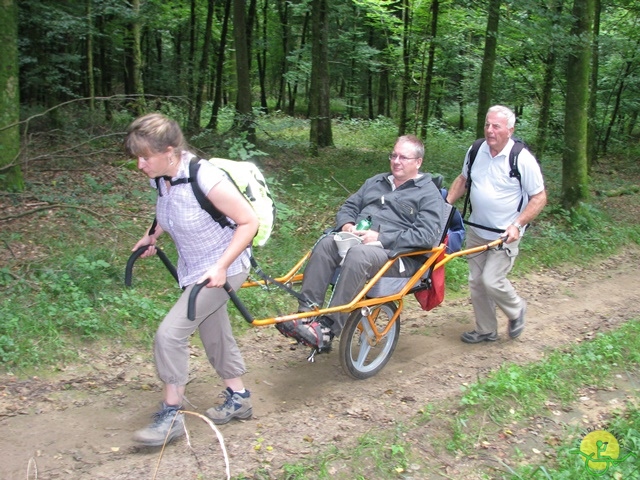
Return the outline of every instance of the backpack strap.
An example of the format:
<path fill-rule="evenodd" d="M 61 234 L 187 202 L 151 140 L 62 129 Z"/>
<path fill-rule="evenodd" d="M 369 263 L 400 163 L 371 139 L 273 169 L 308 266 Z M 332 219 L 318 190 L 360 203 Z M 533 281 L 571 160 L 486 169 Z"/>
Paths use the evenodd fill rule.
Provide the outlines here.
<path fill-rule="evenodd" d="M 467 168 L 466 185 L 465 183 L 466 192 L 462 214 L 463 218 L 466 216 L 467 208 L 469 208 L 469 213 L 471 213 L 472 208 L 470 202 L 470 191 L 472 180 L 471 173 L 471 169 L 474 162 L 477 156 L 479 149 L 486 139 L 480 138 L 475 141 L 472 145 L 469 152 L 469 159 Z"/>
<path fill-rule="evenodd" d="M 509 161 L 510 169 L 509 176 L 512 178 L 516 178 L 518 181 L 522 190 L 521 174 L 519 172 L 517 163 L 519 154 L 523 149 L 527 148 L 526 144 L 520 139 L 514 139 L 514 144 L 510 152 L 509 157 Z M 517 211 L 520 212 L 523 204 L 524 199 L 524 195 L 522 195 L 518 206 Z"/>
<path fill-rule="evenodd" d="M 214 206 L 201 189 L 197 181 L 197 176 L 200 166 L 198 158 L 194 156 L 190 161 L 189 166 L 189 177 L 187 180 L 191 185 L 195 196 L 201 207 L 210 214 L 211 217 L 223 228 L 228 227 L 235 228 L 235 225 L 230 222 L 227 217 Z"/>

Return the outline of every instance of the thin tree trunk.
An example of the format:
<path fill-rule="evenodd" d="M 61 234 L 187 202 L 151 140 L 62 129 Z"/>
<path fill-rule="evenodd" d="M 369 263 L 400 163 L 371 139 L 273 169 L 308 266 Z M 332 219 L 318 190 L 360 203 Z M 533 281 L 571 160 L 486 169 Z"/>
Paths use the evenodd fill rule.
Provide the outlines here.
<path fill-rule="evenodd" d="M 610 117 L 610 119 L 602 145 L 602 149 L 605 154 L 607 152 L 608 144 L 614 126 L 617 119 L 623 93 L 626 86 L 625 81 L 629 75 L 633 66 L 633 61 L 626 61 L 625 68 L 621 76 L 616 93 L 614 107 Z"/>
<path fill-rule="evenodd" d="M 92 0 L 87 0 L 87 47 L 87 78 L 88 86 L 89 108 L 92 113 L 95 109 L 95 78 L 94 71 L 93 40 L 93 23 Z"/>
<path fill-rule="evenodd" d="M 225 56 L 226 44 L 231 7 L 231 0 L 226 0 L 225 2 L 223 18 L 221 30 L 220 42 L 216 67 L 215 81 L 215 85 L 211 116 L 207 128 L 215 132 L 217 131 L 218 119 L 218 114 L 222 105 L 222 94 L 223 76 Z"/>
<path fill-rule="evenodd" d="M 541 94 L 540 99 L 540 106 L 538 118 L 535 145 L 535 151 L 538 159 L 542 159 L 547 149 L 547 144 L 549 124 L 552 110 L 552 104 L 553 84 L 557 60 L 556 49 L 556 41 L 552 41 L 546 57 L 543 61 L 544 65 L 544 69 Z M 555 0 L 555 4 L 551 6 L 551 15 L 559 17 L 563 9 L 563 0 Z"/>
<path fill-rule="evenodd" d="M 479 138 L 484 135 L 484 126 L 487 109 L 491 106 L 492 96 L 493 73 L 495 67 L 497 42 L 501 0 L 489 0 L 487 27 L 486 32 L 484 53 L 480 77 L 476 131 L 476 137 Z"/>
<path fill-rule="evenodd" d="M 601 9 L 601 0 L 594 0 L 594 13 L 593 36 L 591 70 L 590 89 L 589 106 L 588 119 L 589 117 L 587 139 L 588 143 L 587 152 L 587 163 L 588 173 L 590 173 L 593 165 L 596 161 L 598 149 L 598 145 L 596 131 L 597 105 L 598 78 L 599 64 L 599 37 Z"/>
<path fill-rule="evenodd" d="M 112 69 L 108 62 L 110 50 L 110 39 L 105 33 L 105 27 L 108 21 L 103 11 L 97 18 L 97 26 L 99 34 L 98 39 L 98 48 L 99 76 L 100 80 L 98 84 L 99 91 L 99 95 L 105 97 L 112 94 Z M 105 99 L 103 106 L 105 113 L 105 119 L 111 122 L 113 114 L 110 101 Z"/>
<path fill-rule="evenodd" d="M 194 81 L 196 85 L 195 104 L 193 110 L 193 115 L 190 121 L 190 130 L 195 133 L 199 132 L 200 128 L 203 98 L 207 66 L 209 59 L 209 51 L 211 47 L 212 37 L 212 30 L 215 2 L 215 0 L 208 0 L 208 5 L 206 22 L 200 64 L 194 76 Z"/>
<path fill-rule="evenodd" d="M 328 55 L 328 15 L 329 11 L 328 0 L 312 0 L 311 6 L 312 54 L 310 97 L 310 141 L 312 154 L 317 155 L 318 149 L 333 145 L 330 111 L 330 81 Z"/>
<path fill-rule="evenodd" d="M 234 39 L 236 58 L 236 66 L 237 88 L 235 126 L 242 132 L 246 132 L 248 141 L 255 144 L 255 129 L 253 122 L 251 91 L 251 82 L 249 66 L 248 48 L 246 36 L 245 2 L 242 0 L 234 0 Z"/>
<path fill-rule="evenodd" d="M 187 78 L 188 106 L 188 121 L 189 129 L 193 129 L 196 91 L 197 85 L 196 77 L 197 73 L 195 53 L 196 49 L 196 0 L 190 0 L 190 7 L 189 30 L 189 47 L 187 71 Z"/>
<path fill-rule="evenodd" d="M 399 110 L 399 122 L 398 135 L 405 135 L 407 128 L 407 105 L 409 92 L 410 74 L 410 13 L 409 0 L 402 0 L 402 18 L 403 22 L 402 45 L 402 57 L 403 71 Z"/>
<path fill-rule="evenodd" d="M 295 116 L 295 106 L 296 102 L 299 83 L 296 79 L 293 84 L 288 82 L 289 96 L 289 101 L 287 111 L 288 115 Z M 309 12 L 306 12 L 304 20 L 302 30 L 300 38 L 300 46 L 298 51 L 302 51 L 306 44 L 309 23 L 311 16 Z M 301 56 L 298 54 L 297 59 Z"/>
<path fill-rule="evenodd" d="M 141 115 L 144 111 L 145 100 L 144 99 L 144 89 L 142 75 L 142 66 L 141 35 L 142 30 L 140 12 L 140 0 L 132 0 L 131 7 L 132 5 L 133 19 L 130 28 L 130 36 L 131 46 L 130 44 L 131 61 L 130 65 L 131 69 L 131 91 L 128 93 L 132 93 L 137 96 L 136 100 L 130 104 L 136 115 Z"/>
<path fill-rule="evenodd" d="M 438 16 L 439 10 L 439 0 L 432 0 L 431 7 L 431 17 L 430 40 L 425 83 L 424 88 L 424 103 L 422 120 L 421 135 L 424 141 L 426 138 L 428 121 L 430 112 L 431 90 L 433 79 L 433 73 L 435 57 L 435 51 L 436 45 Z"/>
<path fill-rule="evenodd" d="M 262 40 L 261 41 L 262 46 L 256 55 L 257 59 L 260 90 L 260 99 L 261 109 L 264 113 L 268 113 L 267 95 L 266 88 L 267 49 L 268 41 L 268 32 L 267 28 L 268 24 L 268 8 L 269 4 L 268 0 L 263 0 L 262 22 L 261 35 Z"/>
<path fill-rule="evenodd" d="M 288 70 L 287 65 L 287 56 L 289 53 L 289 40 L 290 38 L 288 14 L 289 10 L 289 2 L 285 0 L 276 0 L 276 4 L 281 26 L 282 58 L 280 66 L 280 73 L 277 98 L 275 107 L 276 111 L 282 110 L 285 103 L 285 88 L 286 84 L 285 80 L 285 76 Z"/>

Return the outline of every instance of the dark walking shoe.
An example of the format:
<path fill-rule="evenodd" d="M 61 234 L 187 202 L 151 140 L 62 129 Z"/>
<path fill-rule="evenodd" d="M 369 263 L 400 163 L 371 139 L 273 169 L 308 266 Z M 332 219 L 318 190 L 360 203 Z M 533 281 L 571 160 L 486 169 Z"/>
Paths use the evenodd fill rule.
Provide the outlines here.
<path fill-rule="evenodd" d="M 526 321 L 525 319 L 526 310 L 527 306 L 523 299 L 523 306 L 519 315 L 515 320 L 509 320 L 509 336 L 513 339 L 518 338 L 524 329 Z"/>
<path fill-rule="evenodd" d="M 492 332 L 487 334 L 482 334 L 478 333 L 474 330 L 475 331 L 465 332 L 461 335 L 461 339 L 463 342 L 472 344 L 479 343 L 486 341 L 495 341 L 499 338 L 496 332 Z"/>
<path fill-rule="evenodd" d="M 320 318 L 309 323 L 297 325 L 294 331 L 295 338 L 309 347 L 316 348 L 320 351 L 329 351 L 331 348 L 331 343 L 334 337 L 334 335 L 327 324 L 332 321 L 325 317 L 320 317 Z"/>
<path fill-rule="evenodd" d="M 184 419 L 184 414 L 178 413 L 182 406 L 168 406 L 163 403 L 163 408 L 153 415 L 153 422 L 148 426 L 134 433 L 133 440 L 138 443 L 145 446 L 161 446 L 172 441 L 172 440 L 185 434 Z"/>
<path fill-rule="evenodd" d="M 232 418 L 243 419 L 248 419 L 252 417 L 252 406 L 249 389 L 242 393 L 234 392 L 228 387 L 218 396 L 225 398 L 223 404 L 208 409 L 204 414 L 216 424 L 227 424 Z"/>

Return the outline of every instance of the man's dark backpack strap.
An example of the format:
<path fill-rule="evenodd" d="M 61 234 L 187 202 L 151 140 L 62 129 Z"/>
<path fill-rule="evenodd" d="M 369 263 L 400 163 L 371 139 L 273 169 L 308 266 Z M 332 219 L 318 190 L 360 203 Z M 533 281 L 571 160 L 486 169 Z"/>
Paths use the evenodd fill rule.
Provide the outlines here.
<path fill-rule="evenodd" d="M 471 169 L 474 162 L 477 156 L 480 147 L 485 140 L 484 138 L 480 138 L 475 141 L 472 145 L 469 152 L 469 159 L 467 168 L 466 185 L 465 183 L 466 191 L 462 215 L 464 219 L 466 216 L 467 208 L 469 208 L 469 213 L 471 213 L 470 196 L 470 191 L 472 180 L 471 173 Z"/>
<path fill-rule="evenodd" d="M 510 178 L 517 178 L 522 191 L 521 175 L 518 168 L 518 157 L 520 153 L 524 148 L 528 148 L 526 144 L 522 140 L 514 139 L 514 144 L 509 155 L 510 174 L 509 172 Z M 523 204 L 524 198 L 522 194 L 520 202 L 516 211 L 520 212 Z"/>

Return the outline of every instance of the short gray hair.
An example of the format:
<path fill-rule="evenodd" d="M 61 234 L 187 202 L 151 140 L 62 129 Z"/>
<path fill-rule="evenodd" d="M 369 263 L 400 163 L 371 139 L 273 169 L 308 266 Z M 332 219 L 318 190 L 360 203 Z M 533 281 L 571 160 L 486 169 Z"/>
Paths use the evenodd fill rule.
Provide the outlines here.
<path fill-rule="evenodd" d="M 509 108 L 505 106 L 501 105 L 494 105 L 488 109 L 487 115 L 490 113 L 495 113 L 500 115 L 507 119 L 507 128 L 514 128 L 516 121 L 516 116 L 514 112 Z"/>

